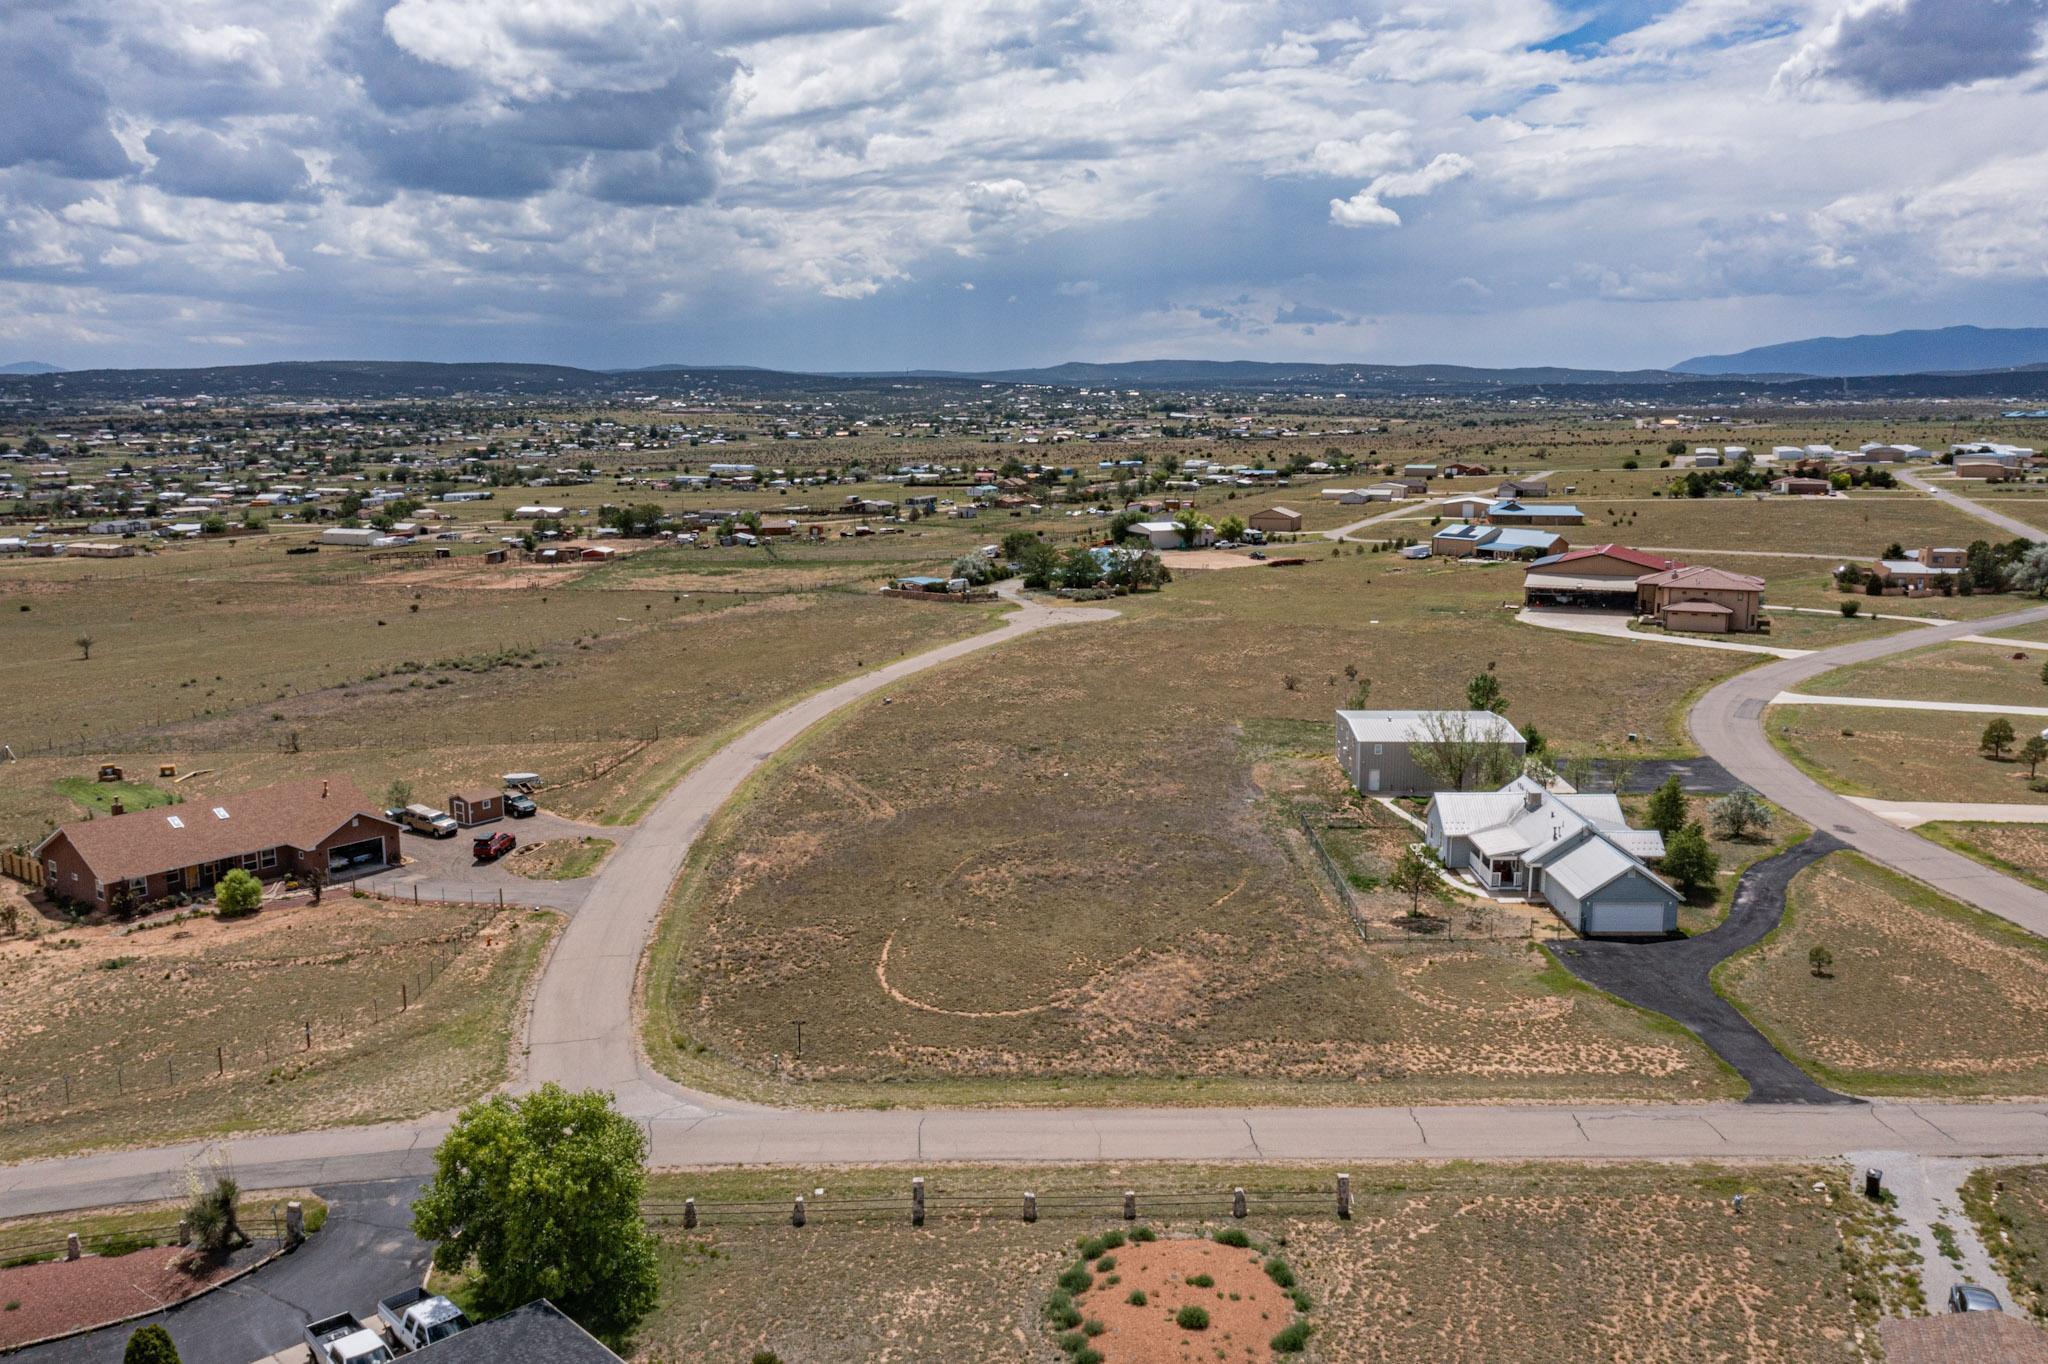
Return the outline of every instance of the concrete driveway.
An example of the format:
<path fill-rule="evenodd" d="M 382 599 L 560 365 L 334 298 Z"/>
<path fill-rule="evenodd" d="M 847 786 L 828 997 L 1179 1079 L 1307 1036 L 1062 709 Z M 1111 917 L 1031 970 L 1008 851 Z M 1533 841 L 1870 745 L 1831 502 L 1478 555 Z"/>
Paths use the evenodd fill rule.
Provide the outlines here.
<path fill-rule="evenodd" d="M 120 1364 L 129 1334 L 145 1324 L 161 1324 L 171 1334 L 183 1364 L 248 1364 L 296 1343 L 303 1326 L 316 1318 L 346 1310 L 367 1318 L 381 1298 L 421 1283 L 431 1251 L 410 1233 L 410 1205 L 423 1181 L 407 1178 L 314 1189 L 330 1206 L 325 1226 L 297 1250 L 211 1293 L 148 1318 L 25 1350 L 10 1356 L 10 1364 Z"/>
<path fill-rule="evenodd" d="M 1750 1086 L 1749 1103 L 1851 1103 L 1855 1100 L 1822 1087 L 1777 1050 L 1739 1011 L 1711 987 L 1710 972 L 1722 961 L 1760 942 L 1782 919 L 1786 889 L 1797 872 L 1844 845 L 1827 834 L 1814 834 L 1792 849 L 1751 865 L 1739 884 L 1729 914 L 1719 926 L 1696 937 L 1650 943 L 1592 940 L 1548 944 L 1549 951 L 1575 976 L 1628 1002 L 1677 1020 L 1739 1073 Z"/>
<path fill-rule="evenodd" d="M 501 895 L 505 903 L 546 907 L 571 912 L 583 906 L 598 878 L 594 876 L 570 880 L 541 880 L 519 875 L 499 863 L 477 864 L 471 855 L 473 838 L 483 833 L 510 832 L 522 846 L 544 841 L 592 836 L 623 844 L 632 834 L 633 826 L 595 826 L 571 820 L 543 811 L 525 819 L 505 819 L 461 831 L 452 838 L 436 839 L 406 831 L 401 845 L 408 864 L 359 879 L 354 886 L 393 897 L 426 900 L 492 901 Z"/>

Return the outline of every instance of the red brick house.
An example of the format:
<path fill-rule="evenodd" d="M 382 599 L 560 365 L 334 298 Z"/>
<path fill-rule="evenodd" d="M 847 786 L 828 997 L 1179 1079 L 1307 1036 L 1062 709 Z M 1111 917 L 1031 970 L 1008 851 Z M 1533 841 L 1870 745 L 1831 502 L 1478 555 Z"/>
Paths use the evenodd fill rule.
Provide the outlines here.
<path fill-rule="evenodd" d="M 68 824 L 51 834 L 33 852 L 46 874 L 48 891 L 71 900 L 107 909 L 113 896 L 138 905 L 183 892 L 206 891 L 237 866 L 265 880 L 319 871 L 335 878 L 400 861 L 400 831 L 347 780 L 329 778 L 302 781 Z"/>

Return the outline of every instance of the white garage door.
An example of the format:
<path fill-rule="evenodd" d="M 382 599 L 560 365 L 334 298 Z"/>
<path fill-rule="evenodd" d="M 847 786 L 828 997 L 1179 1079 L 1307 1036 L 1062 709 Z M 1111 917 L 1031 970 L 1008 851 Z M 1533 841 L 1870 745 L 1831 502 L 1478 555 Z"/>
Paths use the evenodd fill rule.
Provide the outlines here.
<path fill-rule="evenodd" d="M 1624 902 L 1601 902 L 1590 907 L 1591 927 L 1584 931 L 1596 934 L 1652 934 L 1666 931 L 1666 912 L 1664 904 L 1656 901 Z"/>

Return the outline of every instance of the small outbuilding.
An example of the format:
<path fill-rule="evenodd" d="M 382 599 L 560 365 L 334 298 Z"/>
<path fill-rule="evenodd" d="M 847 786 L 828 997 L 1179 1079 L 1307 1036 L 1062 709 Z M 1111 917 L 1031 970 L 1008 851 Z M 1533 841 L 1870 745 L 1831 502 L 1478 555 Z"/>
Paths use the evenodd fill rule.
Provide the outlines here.
<path fill-rule="evenodd" d="M 503 819 L 505 815 L 504 792 L 483 788 L 477 788 L 471 791 L 451 794 L 448 799 L 448 812 L 459 826 L 467 828 Z"/>
<path fill-rule="evenodd" d="M 1302 527 L 1302 514 L 1290 508 L 1276 506 L 1252 513 L 1247 519 L 1247 527 L 1266 533 L 1288 533 L 1299 532 Z"/>

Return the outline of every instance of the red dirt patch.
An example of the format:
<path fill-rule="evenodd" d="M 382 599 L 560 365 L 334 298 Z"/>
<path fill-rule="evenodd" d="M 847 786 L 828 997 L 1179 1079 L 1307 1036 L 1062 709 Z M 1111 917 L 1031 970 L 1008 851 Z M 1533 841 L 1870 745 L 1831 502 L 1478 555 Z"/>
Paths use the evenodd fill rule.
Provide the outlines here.
<path fill-rule="evenodd" d="M 1270 1338 L 1296 1318 L 1292 1300 L 1264 1274 L 1260 1252 L 1195 1239 L 1163 1239 L 1152 1242 L 1133 1242 L 1108 1253 L 1115 1265 L 1106 1273 L 1094 1267 L 1095 1285 L 1073 1300 L 1084 1318 L 1098 1319 L 1106 1329 L 1091 1342 L 1107 1364 L 1187 1364 L 1200 1360 L 1270 1360 Z M 1206 1330 L 1188 1330 L 1175 1323 L 1176 1313 L 1188 1305 L 1204 1308 L 1210 1319 Z M 1186 1279 L 1204 1274 L 1214 1281 L 1208 1288 L 1189 1284 Z M 1148 1297 L 1144 1307 L 1131 1304 L 1129 1295 L 1141 1289 Z"/>
<path fill-rule="evenodd" d="M 10 1349 L 30 1341 L 125 1318 L 176 1303 L 190 1297 L 233 1270 L 230 1263 L 203 1262 L 189 1273 L 183 1263 L 188 1251 L 177 1247 L 158 1247 L 111 1258 L 88 1256 L 75 1261 L 57 1260 L 0 1271 L 0 1305 L 20 1303 L 14 1310 L 0 1310 L 0 1350 Z"/>

